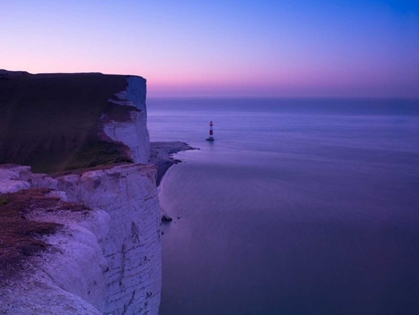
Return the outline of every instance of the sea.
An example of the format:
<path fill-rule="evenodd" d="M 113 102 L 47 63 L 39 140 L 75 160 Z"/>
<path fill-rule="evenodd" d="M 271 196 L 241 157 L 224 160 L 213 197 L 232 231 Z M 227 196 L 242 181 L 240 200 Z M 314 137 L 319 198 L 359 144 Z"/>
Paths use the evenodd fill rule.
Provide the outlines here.
<path fill-rule="evenodd" d="M 160 315 L 340 315 L 419 314 L 419 99 L 293 99 L 151 98 L 147 100 L 148 124 L 151 141 L 183 141 L 198 149 L 179 153 L 174 156 L 183 161 L 169 169 L 159 187 L 160 204 L 173 221 L 162 226 L 162 241 L 163 277 Z M 214 142 L 207 141 L 210 120 L 214 125 Z"/>

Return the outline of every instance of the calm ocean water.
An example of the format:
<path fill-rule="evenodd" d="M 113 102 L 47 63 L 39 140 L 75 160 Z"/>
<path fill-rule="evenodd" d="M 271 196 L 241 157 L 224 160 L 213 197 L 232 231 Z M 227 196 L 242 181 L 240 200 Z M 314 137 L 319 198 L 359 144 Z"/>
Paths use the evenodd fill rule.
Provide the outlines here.
<path fill-rule="evenodd" d="M 368 314 L 418 314 L 418 262 L 419 248 L 418 239 L 419 166 L 418 100 L 370 100 L 178 99 L 148 99 L 148 125 L 152 141 L 184 141 L 202 150 L 183 152 L 176 156 L 185 162 L 170 168 L 160 187 L 161 205 L 175 221 L 163 227 L 163 284 L 160 315 L 327 314 Z M 215 143 L 206 142 L 209 120 L 214 122 Z"/>

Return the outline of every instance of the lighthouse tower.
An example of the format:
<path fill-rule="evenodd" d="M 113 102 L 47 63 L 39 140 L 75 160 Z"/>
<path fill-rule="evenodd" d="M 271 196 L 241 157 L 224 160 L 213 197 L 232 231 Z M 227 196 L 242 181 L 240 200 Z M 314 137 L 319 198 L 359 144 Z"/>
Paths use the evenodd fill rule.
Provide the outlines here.
<path fill-rule="evenodd" d="M 210 138 L 205 139 L 208 141 L 214 141 L 213 132 L 213 123 L 214 122 L 210 121 L 209 137 Z"/>

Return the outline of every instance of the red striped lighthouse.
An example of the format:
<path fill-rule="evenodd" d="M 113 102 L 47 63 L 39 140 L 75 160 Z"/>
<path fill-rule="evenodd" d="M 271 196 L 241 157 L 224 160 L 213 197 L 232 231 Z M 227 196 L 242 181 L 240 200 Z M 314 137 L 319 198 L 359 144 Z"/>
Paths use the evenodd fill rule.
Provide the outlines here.
<path fill-rule="evenodd" d="M 210 138 L 205 139 L 208 141 L 214 141 L 213 132 L 213 123 L 214 122 L 210 121 L 209 137 Z"/>

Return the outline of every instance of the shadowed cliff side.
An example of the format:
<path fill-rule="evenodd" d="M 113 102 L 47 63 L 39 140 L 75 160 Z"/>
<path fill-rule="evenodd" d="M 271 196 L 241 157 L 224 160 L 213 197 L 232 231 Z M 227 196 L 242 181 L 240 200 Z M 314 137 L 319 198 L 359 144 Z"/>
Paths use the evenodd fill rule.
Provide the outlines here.
<path fill-rule="evenodd" d="M 105 75 L 98 73 L 60 74 L 41 74 L 33 75 L 22 72 L 13 72 L 1 71 L 0 79 L 0 164 L 12 162 L 18 164 L 31 166 L 34 172 L 41 172 L 52 173 L 60 171 L 114 163 L 132 162 L 127 146 L 119 142 L 113 141 L 103 132 L 103 124 L 108 120 L 119 122 L 129 121 L 132 112 L 140 112 L 138 108 L 125 104 L 121 107 L 115 94 L 127 88 L 127 76 L 113 75 Z"/>

